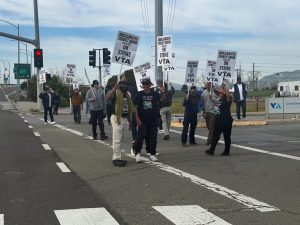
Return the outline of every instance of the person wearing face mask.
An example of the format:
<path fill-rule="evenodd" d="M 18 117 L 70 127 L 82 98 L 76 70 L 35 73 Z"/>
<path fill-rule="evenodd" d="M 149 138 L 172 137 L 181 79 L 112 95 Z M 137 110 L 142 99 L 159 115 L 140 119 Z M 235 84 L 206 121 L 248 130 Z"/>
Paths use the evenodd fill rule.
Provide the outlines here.
<path fill-rule="evenodd" d="M 110 92 L 106 96 L 108 100 L 111 100 L 112 106 L 111 113 L 112 111 L 111 120 L 113 134 L 112 141 L 113 151 L 112 162 L 114 166 L 122 167 L 126 165 L 127 161 L 123 159 L 122 160 L 121 144 L 124 131 L 128 122 L 128 129 L 131 130 L 131 117 L 132 113 L 135 109 L 131 99 L 131 97 L 128 91 L 127 81 L 124 75 L 123 75 L 120 80 Z"/>
<path fill-rule="evenodd" d="M 163 140 L 167 140 L 170 138 L 169 134 L 170 124 L 171 126 L 172 102 L 172 98 L 175 92 L 174 86 L 170 85 L 171 89 L 172 90 L 168 90 L 168 82 L 165 82 L 160 88 L 160 104 L 161 108 L 160 109 L 160 113 L 162 121 L 162 125 L 164 134 L 164 136 Z"/>
<path fill-rule="evenodd" d="M 184 147 L 188 146 L 186 142 L 187 142 L 187 135 L 189 127 L 190 127 L 189 137 L 189 141 L 190 145 L 198 145 L 195 141 L 195 132 L 197 124 L 197 114 L 199 111 L 199 105 L 200 97 L 197 93 L 197 89 L 196 86 L 191 86 L 189 92 L 185 98 L 183 102 L 183 106 L 185 107 L 183 124 L 183 128 L 182 132 L 181 137 L 182 146 Z"/>

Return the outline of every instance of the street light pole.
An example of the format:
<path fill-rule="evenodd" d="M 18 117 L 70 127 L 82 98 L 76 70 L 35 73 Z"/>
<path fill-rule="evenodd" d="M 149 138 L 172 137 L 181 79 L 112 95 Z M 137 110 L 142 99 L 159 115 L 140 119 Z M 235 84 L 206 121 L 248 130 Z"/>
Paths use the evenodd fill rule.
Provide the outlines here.
<path fill-rule="evenodd" d="M 1 21 L 11 25 L 12 26 L 17 30 L 18 44 L 18 66 L 20 63 L 20 40 L 19 42 L 20 35 L 19 28 L 19 24 L 16 25 L 8 21 L 4 20 L 0 20 Z M 19 97 L 20 81 L 20 79 L 17 79 L 17 90 L 18 94 L 17 95 L 17 100 Z M 18 74 L 18 69 L 17 72 Z"/>

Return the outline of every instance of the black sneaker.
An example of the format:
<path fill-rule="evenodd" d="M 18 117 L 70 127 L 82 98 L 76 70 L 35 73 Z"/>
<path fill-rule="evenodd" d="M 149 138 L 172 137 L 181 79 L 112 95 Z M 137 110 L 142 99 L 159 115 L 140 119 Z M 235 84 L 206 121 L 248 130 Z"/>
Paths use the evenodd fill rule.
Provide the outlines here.
<path fill-rule="evenodd" d="M 113 162 L 112 162 L 114 166 L 122 167 L 126 165 L 127 163 L 127 161 L 125 160 L 113 160 Z"/>
<path fill-rule="evenodd" d="M 225 152 L 225 151 L 220 155 L 223 156 L 230 156 L 230 153 L 229 152 Z"/>
<path fill-rule="evenodd" d="M 214 151 L 212 151 L 209 149 L 204 152 L 207 154 L 213 156 L 214 155 Z"/>
<path fill-rule="evenodd" d="M 93 136 L 93 140 L 97 140 L 97 136 Z"/>
<path fill-rule="evenodd" d="M 100 137 L 100 140 L 104 140 L 108 138 L 108 136 L 104 136 Z"/>
<path fill-rule="evenodd" d="M 167 140 L 171 138 L 170 137 L 169 135 L 165 135 L 163 139 L 163 140 Z"/>

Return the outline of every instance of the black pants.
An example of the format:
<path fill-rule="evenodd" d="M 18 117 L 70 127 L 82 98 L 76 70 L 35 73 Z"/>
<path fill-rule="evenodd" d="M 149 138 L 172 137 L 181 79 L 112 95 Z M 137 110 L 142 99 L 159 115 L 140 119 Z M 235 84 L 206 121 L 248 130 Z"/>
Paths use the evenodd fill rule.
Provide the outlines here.
<path fill-rule="evenodd" d="M 182 144 L 185 144 L 187 141 L 187 135 L 189 127 L 190 127 L 189 138 L 189 142 L 191 143 L 195 143 L 195 132 L 197 124 L 197 114 L 192 114 L 190 115 L 184 115 L 183 126 L 183 128 L 181 136 L 181 140 Z"/>
<path fill-rule="evenodd" d="M 230 151 L 231 142 L 231 138 L 232 124 L 233 120 L 231 117 L 224 119 L 219 118 L 215 117 L 214 127 L 213 134 L 213 138 L 212 143 L 210 147 L 210 150 L 214 152 L 214 151 L 222 133 L 224 138 L 225 146 L 224 152 L 229 153 Z"/>
<path fill-rule="evenodd" d="M 236 104 L 236 111 L 237 119 L 240 119 L 240 108 L 242 108 L 242 117 L 245 118 L 246 118 L 246 101 L 245 99 L 241 101 L 237 101 Z"/>
<path fill-rule="evenodd" d="M 53 113 L 54 115 L 58 115 L 58 109 L 60 104 L 55 104 L 53 108 Z"/>
<path fill-rule="evenodd" d="M 143 123 L 141 127 L 138 128 L 137 137 L 135 145 L 135 154 L 140 154 L 143 144 L 144 139 L 147 144 L 148 142 L 149 152 L 151 155 L 155 155 L 156 153 L 157 140 L 158 126 L 158 120 L 157 120 L 150 123 Z"/>
<path fill-rule="evenodd" d="M 49 115 L 52 123 L 54 120 L 52 112 L 52 107 L 44 107 L 44 121 L 47 122 L 47 116 L 49 111 Z"/>
<path fill-rule="evenodd" d="M 137 137 L 137 133 L 138 127 L 136 121 L 136 113 L 134 112 L 132 113 L 131 122 L 131 126 L 132 130 L 131 128 L 132 136 L 132 141 L 135 141 Z"/>
<path fill-rule="evenodd" d="M 81 121 L 81 107 L 80 105 L 78 106 L 73 105 L 73 109 L 74 121 L 76 124 L 77 122 L 80 123 Z"/>
<path fill-rule="evenodd" d="M 107 104 L 106 107 L 107 113 L 106 117 L 107 115 L 107 122 L 110 123 L 111 123 L 111 120 L 110 120 L 112 113 L 112 105 L 111 104 Z"/>
<path fill-rule="evenodd" d="M 105 136 L 104 125 L 103 120 L 105 117 L 103 110 L 91 110 L 92 126 L 93 137 L 97 137 L 97 133 L 96 131 L 97 127 L 97 123 L 98 123 L 100 131 L 100 136 L 103 137 Z"/>

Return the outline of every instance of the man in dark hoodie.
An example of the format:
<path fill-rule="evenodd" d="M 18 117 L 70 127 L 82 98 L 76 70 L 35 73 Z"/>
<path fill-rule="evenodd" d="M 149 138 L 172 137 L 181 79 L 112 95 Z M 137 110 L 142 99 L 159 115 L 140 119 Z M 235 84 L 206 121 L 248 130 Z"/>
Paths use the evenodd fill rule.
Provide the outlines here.
<path fill-rule="evenodd" d="M 187 95 L 184 100 L 183 105 L 185 107 L 183 124 L 183 128 L 181 138 L 182 146 L 184 147 L 188 146 L 186 142 L 187 142 L 187 135 L 189 127 L 190 127 L 189 137 L 189 141 L 190 145 L 196 145 L 195 138 L 195 132 L 197 124 L 197 114 L 199 110 L 198 104 L 199 106 L 200 97 L 197 93 L 197 89 L 196 86 L 191 86 L 191 87 L 188 94 Z"/>
<path fill-rule="evenodd" d="M 44 91 L 39 94 L 39 97 L 40 99 L 41 97 L 44 110 L 44 125 L 48 124 L 47 119 L 48 111 L 51 120 L 51 124 L 55 124 L 52 112 L 52 110 L 54 103 L 54 99 L 53 92 L 52 88 L 48 87 L 46 92 Z"/>

